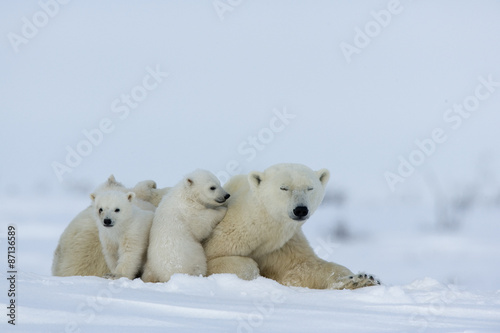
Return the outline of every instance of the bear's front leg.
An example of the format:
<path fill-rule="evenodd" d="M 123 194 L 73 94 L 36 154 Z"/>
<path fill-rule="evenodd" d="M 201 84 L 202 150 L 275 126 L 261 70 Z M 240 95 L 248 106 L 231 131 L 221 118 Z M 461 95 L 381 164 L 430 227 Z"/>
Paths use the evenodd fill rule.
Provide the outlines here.
<path fill-rule="evenodd" d="M 356 275 L 344 266 L 323 260 L 316 256 L 302 232 L 298 231 L 282 248 L 271 253 L 256 259 L 260 269 L 261 274 L 266 277 L 273 279 L 282 284 L 292 286 L 305 287 L 315 289 L 353 289 L 380 284 L 381 283 L 371 276 L 363 274 Z"/>
<path fill-rule="evenodd" d="M 207 275 L 228 273 L 229 274 L 236 274 L 240 279 L 247 280 L 253 280 L 259 276 L 259 269 L 256 262 L 252 259 L 248 257 L 236 256 L 225 256 L 212 259 L 207 262 Z"/>
<path fill-rule="evenodd" d="M 125 238 L 120 245 L 119 252 L 119 258 L 115 270 L 111 271 L 116 278 L 125 277 L 132 280 L 136 277 L 142 267 L 144 254 L 145 249 L 142 248 L 136 243 L 126 237 Z"/>
<path fill-rule="evenodd" d="M 100 238 L 102 246 L 102 252 L 105 260 L 110 272 L 113 272 L 116 268 L 118 260 L 118 245 L 108 238 L 100 234 Z"/>
<path fill-rule="evenodd" d="M 116 278 L 125 277 L 131 280 L 137 277 L 140 270 L 141 260 L 141 256 L 138 257 L 132 253 L 133 254 L 123 256 L 119 260 L 115 270 L 110 274 L 110 278 Z"/>

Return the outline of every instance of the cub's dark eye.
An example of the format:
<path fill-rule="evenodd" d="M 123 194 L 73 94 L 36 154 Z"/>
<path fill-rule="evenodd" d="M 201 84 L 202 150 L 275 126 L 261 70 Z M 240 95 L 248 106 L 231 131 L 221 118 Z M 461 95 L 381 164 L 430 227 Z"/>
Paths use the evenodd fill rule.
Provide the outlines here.
<path fill-rule="evenodd" d="M 308 191 L 311 191 L 315 188 L 312 187 L 307 188 Z"/>
<path fill-rule="evenodd" d="M 209 188 L 211 189 L 210 190 L 214 191 L 217 189 L 215 188 L 217 187 L 213 186 Z"/>
<path fill-rule="evenodd" d="M 284 186 L 282 186 L 281 185 L 280 190 L 287 191 L 289 190 L 288 187 Z"/>
<path fill-rule="evenodd" d="M 99 208 L 98 212 L 101 213 L 103 212 L 103 209 L 101 208 Z"/>
<path fill-rule="evenodd" d="M 120 212 L 120 210 L 121 209 L 117 208 L 115 210 L 116 213 Z"/>

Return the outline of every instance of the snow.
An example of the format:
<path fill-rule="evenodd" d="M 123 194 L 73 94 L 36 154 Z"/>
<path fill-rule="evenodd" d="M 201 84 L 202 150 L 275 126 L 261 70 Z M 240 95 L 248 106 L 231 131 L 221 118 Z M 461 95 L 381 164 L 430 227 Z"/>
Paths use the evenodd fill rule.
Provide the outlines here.
<path fill-rule="evenodd" d="M 4 225 L 2 232 L 2 257 L 6 256 L 4 243 L 6 226 L 12 223 L 18 228 L 18 319 L 15 329 L 2 324 L 9 332 L 104 332 L 118 330 L 122 332 L 172 330 L 176 332 L 303 332 L 313 329 L 319 332 L 343 332 L 347 330 L 361 332 L 496 332 L 500 327 L 500 290 L 498 283 L 500 249 L 498 242 L 500 209 L 483 207 L 471 211 L 461 228 L 453 232 L 437 231 L 421 222 L 426 212 L 413 210 L 411 218 L 401 218 L 412 210 L 400 203 L 382 209 L 363 204 L 353 213 L 344 213 L 343 220 L 352 219 L 347 228 L 348 238 L 336 236 L 335 229 L 339 209 L 324 204 L 304 226 L 305 232 L 317 254 L 323 258 L 348 266 L 351 270 L 375 273 L 384 285 L 351 291 L 317 290 L 282 286 L 276 282 L 262 277 L 252 281 L 243 281 L 232 275 L 219 275 L 207 277 L 176 275 L 167 283 L 154 284 L 124 279 L 110 280 L 94 277 L 51 277 L 50 270 L 53 250 L 68 221 L 87 204 L 87 197 L 77 195 L 65 197 L 55 197 L 41 201 L 35 197 L 25 197 L 21 208 L 19 198 L 5 198 L 0 215 Z M 2 290 L 7 290 L 6 274 L 1 272 Z M 401 226 L 401 221 L 407 221 L 407 226 Z M 367 221 L 377 221 L 367 226 Z"/>
<path fill-rule="evenodd" d="M 1 68 L 0 175 L 0 258 L 7 258 L 7 226 L 14 223 L 17 230 L 17 326 L 7 324 L 7 261 L 0 262 L 1 332 L 210 331 L 253 332 L 355 331 L 364 332 L 500 332 L 500 158 L 498 141 L 500 60 L 498 2 L 439 1 L 302 2 L 294 1 L 224 1 L 233 8 L 220 16 L 211 1 L 195 3 L 158 1 L 124 2 L 34 0 L 0 3 Z M 345 265 L 355 272 L 375 274 L 384 285 L 351 291 L 312 290 L 286 287 L 264 278 L 246 282 L 229 275 L 202 277 L 176 276 L 166 284 L 145 284 L 138 280 L 107 280 L 94 277 L 51 277 L 50 268 L 58 238 L 71 219 L 89 204 L 88 193 L 112 173 L 129 187 L 143 179 L 153 179 L 161 186 L 170 186 L 195 168 L 210 169 L 224 181 L 231 174 L 260 170 L 279 162 L 303 163 L 315 169 L 327 167 L 332 174 L 325 202 L 303 228 L 318 256 Z M 391 20 L 348 60 L 341 50 L 342 43 L 356 44 L 356 31 L 372 26 L 383 10 L 392 10 Z M 408 173 L 392 190 L 385 177 L 386 172 L 399 173 Z M 53 162 L 68 165 L 71 171 L 57 177 Z M 27 41 L 14 47 L 8 37 L 15 33 Z M 27 35 L 26 22 L 39 22 L 39 27 Z M 402 160 L 414 160 L 413 171 L 401 166 Z M 135 104 L 127 104 L 124 95 L 138 96 Z M 67 151 L 84 151 L 79 160 Z"/>
<path fill-rule="evenodd" d="M 467 329 L 474 331 L 494 331 L 498 329 L 500 314 L 500 303 L 498 296 L 485 293 L 475 294 L 444 285 L 430 278 L 421 279 L 402 286 L 383 286 L 350 291 L 325 291 L 286 287 L 262 277 L 252 281 L 243 281 L 232 275 L 219 275 L 206 278 L 176 275 L 166 284 L 143 283 L 139 280 L 130 281 L 124 278 L 113 281 L 92 277 L 51 278 L 34 274 L 21 274 L 19 282 L 23 287 L 23 300 L 26 305 L 19 308 L 21 322 L 18 327 L 27 332 L 38 331 L 42 326 L 44 331 L 86 331 L 90 332 L 116 330 L 130 332 L 138 330 L 188 332 L 198 331 L 209 332 L 279 332 L 326 331 L 416 331 L 449 332 Z M 40 287 L 50 299 L 40 300 Z"/>
<path fill-rule="evenodd" d="M 93 277 L 49 278 L 33 274 L 28 274 L 19 278 L 24 288 L 26 306 L 21 307 L 23 321 L 19 328 L 31 332 L 39 330 L 41 324 L 47 331 L 78 330 L 93 332 L 101 330 L 116 330 L 131 332 L 138 329 L 150 331 L 171 330 L 178 332 L 204 331 L 209 332 L 233 331 L 240 332 L 258 331 L 267 332 L 286 331 L 303 332 L 312 328 L 316 331 L 326 331 L 350 329 L 357 331 L 390 331 L 423 330 L 448 332 L 466 327 L 472 330 L 494 331 L 498 326 L 500 303 L 493 295 L 472 294 L 449 287 L 429 278 L 401 286 L 368 288 L 354 291 L 324 291 L 284 287 L 274 281 L 262 278 L 252 281 L 243 281 L 231 275 L 213 276 L 206 278 L 175 275 L 167 284 L 145 284 L 138 280 L 131 281 L 124 279 L 111 281 Z M 37 296 L 42 286 L 53 301 L 50 311 L 40 309 L 44 305 Z M 362 324 L 356 327 L 353 323 Z"/>

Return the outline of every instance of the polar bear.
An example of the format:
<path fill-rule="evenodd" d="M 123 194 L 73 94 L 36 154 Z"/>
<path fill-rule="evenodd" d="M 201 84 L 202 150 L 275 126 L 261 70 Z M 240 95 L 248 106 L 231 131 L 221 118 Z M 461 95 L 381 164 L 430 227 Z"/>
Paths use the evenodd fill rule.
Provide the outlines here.
<path fill-rule="evenodd" d="M 71 221 L 62 234 L 57 247 L 55 251 L 52 266 L 52 275 L 57 276 L 103 276 L 109 272 L 102 250 L 97 226 L 95 222 L 94 212 L 91 206 L 81 212 Z M 157 189 L 156 183 L 152 180 L 148 180 L 140 182 L 133 188 L 129 189 L 119 182 L 111 175 L 106 182 L 96 188 L 93 192 L 96 194 L 111 190 L 121 191 L 125 193 L 131 191 L 137 194 L 133 201 L 136 206 L 142 209 L 153 211 L 156 209 L 155 203 L 159 202 L 162 196 L 168 192 L 169 188 Z"/>
<path fill-rule="evenodd" d="M 305 287 L 316 289 L 351 289 L 380 284 L 373 276 L 364 274 L 355 275 L 348 269 L 340 265 L 322 260 L 316 255 L 302 232 L 301 227 L 314 212 L 322 201 L 329 178 L 329 171 L 325 169 L 314 171 L 302 164 L 278 164 L 268 168 L 263 172 L 252 172 L 246 176 L 242 175 L 234 176 L 225 186 L 225 190 L 232 194 L 225 217 L 215 228 L 212 234 L 203 244 L 208 262 L 208 274 L 223 273 L 233 273 L 244 279 L 250 280 L 260 275 L 275 280 L 283 285 Z"/>
<path fill-rule="evenodd" d="M 156 212 L 151 229 L 149 249 L 142 279 L 146 282 L 167 282 L 174 273 L 181 273 L 195 275 L 206 275 L 206 259 L 201 242 L 209 236 L 216 224 L 220 222 L 226 213 L 226 201 L 230 196 L 221 186 L 219 180 L 211 172 L 198 169 L 184 178 L 181 182 L 171 189 L 161 202 Z"/>
<path fill-rule="evenodd" d="M 142 267 L 145 262 L 149 239 L 149 233 L 154 214 L 153 211 L 143 210 L 134 205 L 132 201 L 135 197 L 135 192 L 124 193 L 120 191 L 105 191 L 97 194 L 93 193 L 90 195 L 95 215 L 95 221 L 98 228 L 100 240 L 105 260 L 111 273 L 104 276 L 114 278 L 125 277 L 129 279 L 134 279 L 142 273 Z"/>
<path fill-rule="evenodd" d="M 147 180 L 137 183 L 136 186 L 130 190 L 135 193 L 137 198 L 141 201 L 149 203 L 153 205 L 153 209 L 154 211 L 161 201 L 163 197 L 170 189 L 170 187 L 166 187 L 164 188 L 158 189 L 156 183 L 151 180 Z"/>

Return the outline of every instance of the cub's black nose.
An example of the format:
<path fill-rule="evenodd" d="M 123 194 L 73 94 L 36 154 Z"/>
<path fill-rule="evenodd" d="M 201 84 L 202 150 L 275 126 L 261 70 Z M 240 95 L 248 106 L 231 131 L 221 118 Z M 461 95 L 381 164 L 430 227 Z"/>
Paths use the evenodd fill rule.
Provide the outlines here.
<path fill-rule="evenodd" d="M 300 218 L 302 218 L 308 215 L 308 208 L 305 206 L 297 206 L 293 211 L 294 215 Z"/>
<path fill-rule="evenodd" d="M 227 200 L 230 196 L 230 194 L 227 194 L 223 197 Z"/>
<path fill-rule="evenodd" d="M 104 226 L 111 226 L 112 222 L 112 220 L 108 218 L 105 218 L 103 221 Z"/>

